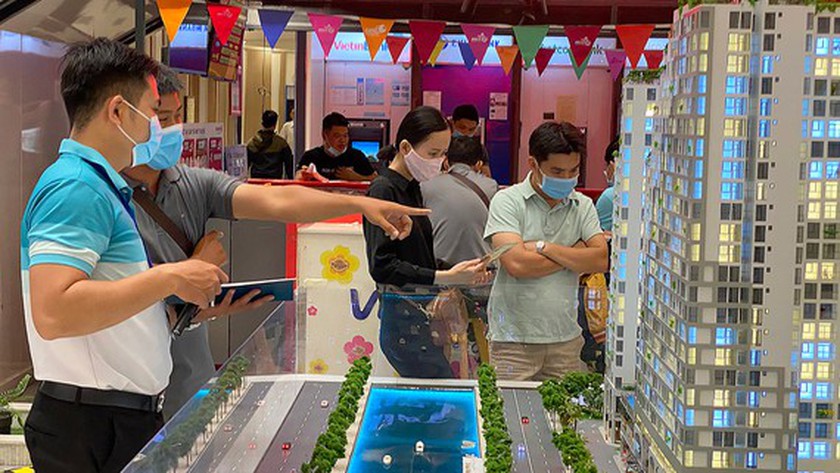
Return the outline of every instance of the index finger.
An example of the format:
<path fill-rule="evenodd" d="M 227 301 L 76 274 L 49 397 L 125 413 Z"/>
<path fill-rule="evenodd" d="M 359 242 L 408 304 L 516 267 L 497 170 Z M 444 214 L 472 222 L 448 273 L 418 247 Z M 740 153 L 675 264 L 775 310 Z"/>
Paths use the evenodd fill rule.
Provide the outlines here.
<path fill-rule="evenodd" d="M 413 216 L 425 216 L 431 214 L 431 209 L 425 208 L 419 208 L 403 206 L 401 205 L 398 210 L 406 215 Z"/>
<path fill-rule="evenodd" d="M 215 272 L 219 279 L 222 284 L 229 282 L 229 278 L 227 274 L 220 268 L 218 266 L 214 266 Z"/>

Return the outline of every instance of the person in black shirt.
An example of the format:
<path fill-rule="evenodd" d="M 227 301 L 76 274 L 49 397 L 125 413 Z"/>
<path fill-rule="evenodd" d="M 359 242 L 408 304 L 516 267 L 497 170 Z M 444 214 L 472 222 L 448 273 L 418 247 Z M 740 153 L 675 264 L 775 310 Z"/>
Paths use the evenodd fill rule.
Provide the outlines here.
<path fill-rule="evenodd" d="M 404 240 L 393 240 L 365 218 L 364 231 L 370 273 L 380 291 L 380 345 L 387 359 L 401 376 L 419 378 L 451 378 L 453 374 L 442 348 L 434 344 L 429 321 L 422 309 L 434 295 L 411 294 L 410 285 L 443 285 L 472 284 L 484 281 L 489 277 L 484 264 L 480 259 L 464 261 L 447 270 L 436 270 L 431 222 L 427 216 L 412 217 L 413 224 L 411 233 Z M 396 155 L 390 165 L 371 184 L 368 195 L 377 198 L 419 208 L 423 201 L 418 181 L 425 181 L 439 173 L 451 136 L 447 122 L 438 110 L 430 107 L 420 107 L 409 112 L 400 125 L 397 135 Z M 397 288 L 401 294 L 394 294 Z"/>
<path fill-rule="evenodd" d="M 328 115 L 323 119 L 322 128 L 323 145 L 306 151 L 300 161 L 296 179 L 311 180 L 315 177 L 308 169 L 310 165 L 314 164 L 318 174 L 329 180 L 370 181 L 376 177 L 376 173 L 366 156 L 360 151 L 349 146 L 349 121 L 341 114 L 334 112 Z"/>
<path fill-rule="evenodd" d="M 272 110 L 265 110 L 262 116 L 262 129 L 250 140 L 247 146 L 247 156 L 250 173 L 250 177 L 255 178 L 278 179 L 293 179 L 293 155 L 289 144 L 275 132 L 279 114 Z"/>

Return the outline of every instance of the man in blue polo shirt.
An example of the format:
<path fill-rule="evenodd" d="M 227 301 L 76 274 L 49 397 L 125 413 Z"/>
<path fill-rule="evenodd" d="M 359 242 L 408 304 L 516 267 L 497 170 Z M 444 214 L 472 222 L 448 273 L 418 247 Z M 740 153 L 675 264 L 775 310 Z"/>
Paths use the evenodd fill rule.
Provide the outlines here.
<path fill-rule="evenodd" d="M 26 327 L 35 377 L 42 382 L 25 425 L 25 438 L 35 469 L 40 472 L 120 471 L 161 426 L 161 395 L 167 384 L 171 368 L 168 321 L 161 301 L 172 294 L 206 309 L 228 279 L 217 266 L 194 259 L 150 268 L 134 218 L 130 188 L 117 172 L 127 167 L 147 163 L 159 148 L 161 132 L 156 113 L 158 102 L 155 61 L 117 42 L 102 38 L 70 47 L 65 57 L 60 89 L 72 125 L 70 137 L 62 142 L 58 160 L 43 173 L 28 202 L 21 228 L 21 268 Z"/>

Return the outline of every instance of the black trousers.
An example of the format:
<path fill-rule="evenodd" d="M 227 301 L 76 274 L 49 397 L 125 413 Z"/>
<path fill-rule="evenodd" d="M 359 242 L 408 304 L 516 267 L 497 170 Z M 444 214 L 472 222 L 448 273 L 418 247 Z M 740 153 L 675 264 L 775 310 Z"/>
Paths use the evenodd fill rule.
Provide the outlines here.
<path fill-rule="evenodd" d="M 121 408 L 85 405 L 58 400 L 37 392 L 32 407 L 25 424 L 25 438 L 35 471 L 41 473 L 120 472 L 146 444 L 164 424 L 162 414 Z"/>

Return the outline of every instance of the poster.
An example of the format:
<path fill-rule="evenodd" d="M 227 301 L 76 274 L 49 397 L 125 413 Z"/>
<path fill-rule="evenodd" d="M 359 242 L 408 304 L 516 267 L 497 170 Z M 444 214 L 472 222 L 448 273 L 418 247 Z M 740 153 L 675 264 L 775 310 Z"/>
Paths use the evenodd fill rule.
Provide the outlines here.
<path fill-rule="evenodd" d="M 391 106 L 410 106 L 410 85 L 408 82 L 400 81 L 393 81 L 391 88 Z"/>
<path fill-rule="evenodd" d="M 555 120 L 559 122 L 568 122 L 573 124 L 577 122 L 577 97 L 574 95 L 559 95 L 556 100 L 556 107 Z"/>
<path fill-rule="evenodd" d="M 230 84 L 229 91 L 230 96 L 229 100 L 230 116 L 241 116 L 242 110 L 242 78 L 241 67 L 239 67 L 236 80 Z"/>
<path fill-rule="evenodd" d="M 181 159 L 182 164 L 193 167 L 223 170 L 223 144 L 224 128 L 222 123 L 187 123 L 183 125 L 184 143 Z"/>
<path fill-rule="evenodd" d="M 490 103 L 489 120 L 508 120 L 508 93 L 490 93 Z"/>
<path fill-rule="evenodd" d="M 247 149 L 246 145 L 238 145 L 225 148 L 225 171 L 232 177 L 242 180 L 246 179 L 248 176 Z"/>
<path fill-rule="evenodd" d="M 364 81 L 364 105 L 385 105 L 385 81 L 381 78 L 366 78 Z"/>
<path fill-rule="evenodd" d="M 223 46 L 214 33 L 211 47 L 210 62 L 208 68 L 208 76 L 219 80 L 228 81 L 232 81 L 236 80 L 241 58 L 247 10 L 243 9 L 239 19 L 233 27 L 227 43 Z M 244 6 L 236 1 L 221 2 L 237 6 Z"/>
<path fill-rule="evenodd" d="M 423 105 L 433 107 L 439 110 L 441 109 L 442 99 L 442 91 L 423 91 Z"/>
<path fill-rule="evenodd" d="M 357 105 L 357 86 L 330 86 L 330 103 L 333 105 Z"/>

